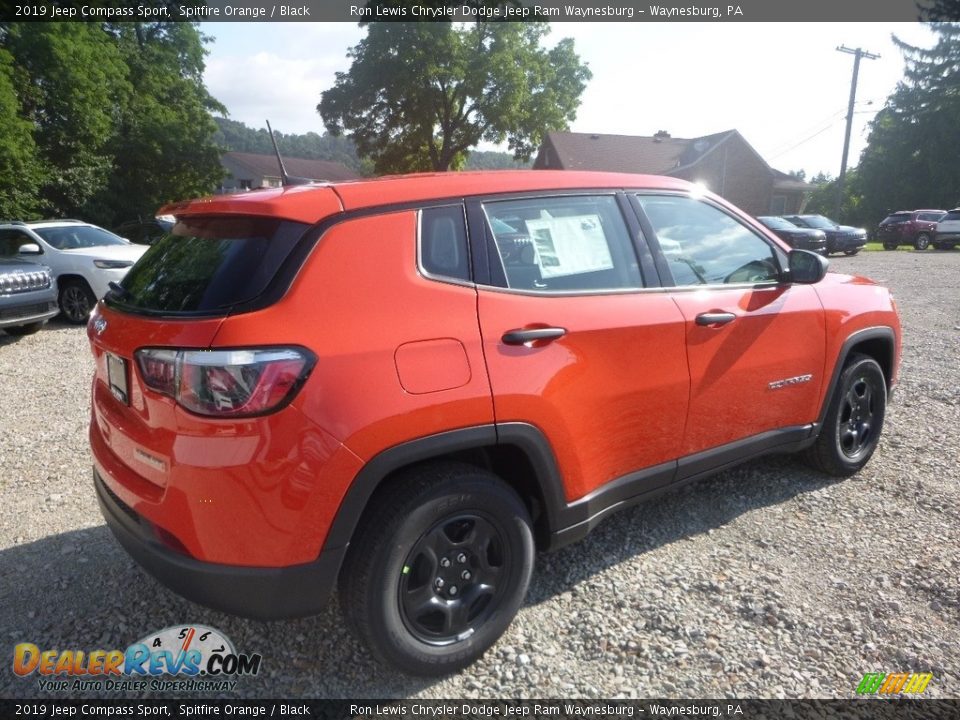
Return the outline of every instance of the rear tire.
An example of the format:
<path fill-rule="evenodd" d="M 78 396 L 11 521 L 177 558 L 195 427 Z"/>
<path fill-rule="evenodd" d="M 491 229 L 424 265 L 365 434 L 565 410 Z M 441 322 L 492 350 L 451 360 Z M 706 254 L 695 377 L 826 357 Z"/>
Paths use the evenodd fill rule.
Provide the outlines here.
<path fill-rule="evenodd" d="M 340 580 L 340 603 L 349 622 L 377 659 L 411 675 L 440 676 L 460 670 L 475 661 L 496 641 L 511 623 L 526 595 L 534 560 L 534 544 L 529 513 L 516 492 L 490 472 L 467 464 L 445 463 L 416 467 L 393 479 L 384 491 L 375 496 L 363 518 L 358 538 L 351 543 Z"/>
<path fill-rule="evenodd" d="M 853 256 L 859 253 L 859 248 L 855 249 L 849 250 L 843 250 L 844 255 L 849 256 Z"/>
<path fill-rule="evenodd" d="M 918 235 L 914 243 L 915 249 L 919 251 L 923 251 L 927 250 L 930 245 L 930 237 L 927 233 L 922 233 Z"/>
<path fill-rule="evenodd" d="M 879 364 L 871 357 L 861 354 L 854 354 L 848 360 L 841 374 L 828 406 L 823 426 L 815 443 L 806 451 L 806 459 L 817 470 L 838 477 L 847 477 L 864 468 L 878 445 L 884 421 L 887 393 L 885 380 Z"/>
<path fill-rule="evenodd" d="M 45 322 L 35 322 L 22 325 L 3 328 L 9 335 L 16 336 L 24 336 L 33 334 L 40 330 L 44 323 Z"/>
<path fill-rule="evenodd" d="M 82 324 L 86 323 L 92 310 L 96 303 L 96 298 L 87 283 L 82 280 L 67 280 L 61 284 L 58 297 L 58 303 L 62 314 L 67 321 L 73 324 Z"/>
<path fill-rule="evenodd" d="M 895 250 L 897 250 L 898 246 L 897 244 L 889 243 L 884 243 L 883 246 L 884 250 L 890 251 Z"/>

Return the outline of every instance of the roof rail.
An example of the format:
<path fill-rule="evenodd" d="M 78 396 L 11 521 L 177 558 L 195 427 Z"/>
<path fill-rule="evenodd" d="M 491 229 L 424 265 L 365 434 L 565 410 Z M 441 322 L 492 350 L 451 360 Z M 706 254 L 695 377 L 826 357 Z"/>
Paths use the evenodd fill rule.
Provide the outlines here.
<path fill-rule="evenodd" d="M 76 219 L 64 218 L 47 218 L 28 222 L 33 223 L 40 223 L 57 222 L 68 223 L 89 224 L 85 221 Z"/>

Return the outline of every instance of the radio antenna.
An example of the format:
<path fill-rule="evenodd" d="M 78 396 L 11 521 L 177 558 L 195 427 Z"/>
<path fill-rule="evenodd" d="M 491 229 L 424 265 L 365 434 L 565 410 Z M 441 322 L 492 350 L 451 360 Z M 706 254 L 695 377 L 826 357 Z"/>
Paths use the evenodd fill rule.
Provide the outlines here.
<path fill-rule="evenodd" d="M 284 187 L 289 186 L 309 184 L 315 182 L 319 182 L 312 179 L 294 176 L 290 176 L 287 172 L 280 153 L 276 139 L 271 127 L 269 120 L 266 123 L 279 165 L 281 176 L 281 182 Z"/>

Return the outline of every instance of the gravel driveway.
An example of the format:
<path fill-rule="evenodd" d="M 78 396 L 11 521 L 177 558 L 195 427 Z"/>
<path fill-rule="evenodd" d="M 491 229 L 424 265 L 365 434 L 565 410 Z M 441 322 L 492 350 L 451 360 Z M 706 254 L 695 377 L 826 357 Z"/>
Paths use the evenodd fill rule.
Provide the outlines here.
<path fill-rule="evenodd" d="M 538 559 L 527 603 L 508 632 L 482 660 L 461 674 L 437 682 L 412 679 L 381 669 L 345 630 L 335 602 L 319 617 L 294 622 L 262 623 L 238 619 L 185 602 L 141 572 L 105 528 L 94 500 L 86 436 L 92 361 L 83 329 L 54 322 L 38 334 L 20 339 L 0 335 L 0 697 L 43 696 L 35 680 L 13 677 L 10 662 L 13 644 L 30 641 L 44 648 L 119 649 L 152 631 L 176 624 L 198 623 L 220 628 L 243 651 L 263 654 L 263 673 L 238 685 L 237 695 L 253 697 L 758 697 L 850 697 L 865 672 L 933 671 L 928 697 L 960 697 L 960 311 L 960 252 L 897 251 L 831 259 L 832 269 L 865 274 L 892 287 L 902 312 L 905 333 L 902 381 L 877 455 L 859 476 L 836 484 L 789 457 L 765 458 L 612 517 L 581 543 Z"/>

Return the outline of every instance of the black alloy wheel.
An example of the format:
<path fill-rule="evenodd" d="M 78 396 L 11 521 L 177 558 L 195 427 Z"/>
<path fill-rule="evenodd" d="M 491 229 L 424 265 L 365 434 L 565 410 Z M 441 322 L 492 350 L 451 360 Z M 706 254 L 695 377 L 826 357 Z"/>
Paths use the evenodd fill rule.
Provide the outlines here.
<path fill-rule="evenodd" d="M 89 287 L 83 280 L 67 280 L 62 283 L 59 293 L 58 301 L 61 312 L 68 322 L 75 324 L 81 324 L 86 323 L 93 308 L 96 303 L 96 299 Z"/>
<path fill-rule="evenodd" d="M 829 403 L 823 425 L 815 442 L 806 452 L 806 458 L 811 465 L 822 472 L 839 477 L 846 477 L 855 473 L 865 466 L 878 446 L 884 422 L 887 394 L 886 380 L 878 363 L 872 357 L 861 354 L 853 354 L 848 360 L 841 373 Z"/>
<path fill-rule="evenodd" d="M 411 551 L 404 564 L 399 585 L 399 601 L 402 619 L 409 631 L 421 641 L 434 645 L 449 645 L 468 637 L 494 613 L 505 597 L 497 587 L 508 578 L 511 559 L 510 549 L 503 534 L 493 521 L 475 513 L 447 517 L 423 535 Z"/>
<path fill-rule="evenodd" d="M 358 526 L 340 574 L 340 605 L 353 629 L 378 660 L 408 674 L 437 677 L 460 670 L 479 658 L 506 630 L 524 600 L 532 571 L 535 550 L 529 511 L 514 489 L 486 469 L 462 463 L 439 462 L 412 467 L 385 481 L 385 485 L 375 493 Z"/>

